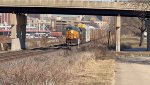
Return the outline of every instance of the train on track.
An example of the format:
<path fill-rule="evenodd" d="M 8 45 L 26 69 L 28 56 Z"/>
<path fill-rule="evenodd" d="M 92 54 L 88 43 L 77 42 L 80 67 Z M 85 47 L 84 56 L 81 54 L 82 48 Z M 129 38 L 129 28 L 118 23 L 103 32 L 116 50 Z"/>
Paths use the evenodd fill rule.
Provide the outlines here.
<path fill-rule="evenodd" d="M 76 45 L 92 41 L 100 38 L 100 36 L 102 33 L 101 29 L 97 29 L 92 26 L 90 26 L 83 24 L 78 24 L 78 26 L 70 26 L 66 27 L 66 44 L 69 45 Z"/>

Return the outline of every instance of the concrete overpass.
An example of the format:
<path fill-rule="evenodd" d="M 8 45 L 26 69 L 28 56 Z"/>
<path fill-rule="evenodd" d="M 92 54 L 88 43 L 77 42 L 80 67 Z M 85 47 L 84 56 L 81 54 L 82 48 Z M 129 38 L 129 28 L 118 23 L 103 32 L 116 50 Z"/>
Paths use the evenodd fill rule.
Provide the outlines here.
<path fill-rule="evenodd" d="M 25 32 L 26 18 L 24 15 L 20 15 L 21 12 L 22 13 L 28 13 L 45 14 L 49 14 L 47 13 L 54 14 L 68 14 L 87 15 L 94 15 L 113 16 L 119 16 L 117 17 L 116 36 L 116 50 L 119 51 L 120 51 L 120 36 L 121 20 L 121 16 L 138 17 L 140 12 L 141 13 L 143 12 L 145 13 L 145 17 L 150 17 L 150 6 L 146 4 L 140 3 L 139 4 L 131 2 L 103 2 L 91 0 L 0 0 L 0 12 L 5 13 L 19 13 L 19 14 L 14 14 L 12 20 L 12 38 L 14 38 L 14 40 L 12 42 L 12 49 L 14 45 L 14 50 L 16 47 L 16 42 L 18 42 L 19 42 L 19 39 L 23 39 L 22 40 L 25 46 L 24 40 L 25 42 Z M 148 50 L 150 50 L 150 31 L 149 29 L 148 36 Z M 20 47 L 16 48 L 19 49 Z M 18 43 L 18 45 L 17 46 L 20 44 Z M 22 28 L 24 29 L 21 29 Z"/>
<path fill-rule="evenodd" d="M 145 9 L 146 6 L 147 8 L 147 9 L 145 10 L 150 11 L 150 7 L 147 7 L 147 6 L 142 4 L 142 3 L 137 5 L 135 2 L 105 2 L 98 0 L 100 1 L 96 0 L 0 0 L 0 6 L 3 7 L 45 7 L 50 8 L 54 7 L 61 8 L 83 8 L 98 9 L 109 9 L 113 10 L 111 9 L 118 10 L 141 10 Z"/>
<path fill-rule="evenodd" d="M 115 16 L 119 14 L 121 15 L 119 16 L 138 16 L 138 12 L 145 11 L 146 11 L 147 17 L 149 17 L 150 15 L 150 7 L 146 5 L 133 3 L 134 2 L 105 2 L 90 0 L 0 0 L 0 12 L 15 13 L 33 13 L 46 14 L 50 13 L 51 14 L 79 14 L 86 15 L 84 14 L 93 15 L 106 15 Z"/>

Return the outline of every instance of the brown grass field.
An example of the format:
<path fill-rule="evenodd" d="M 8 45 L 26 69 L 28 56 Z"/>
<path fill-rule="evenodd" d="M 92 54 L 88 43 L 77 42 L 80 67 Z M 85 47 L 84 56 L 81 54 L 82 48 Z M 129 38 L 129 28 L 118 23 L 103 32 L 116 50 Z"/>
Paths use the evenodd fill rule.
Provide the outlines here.
<path fill-rule="evenodd" d="M 0 85 L 113 85 L 114 83 L 114 77 L 115 61 L 112 57 L 108 50 L 107 51 L 104 43 L 103 46 L 100 42 L 96 41 L 94 42 L 90 42 L 93 43 L 87 46 L 83 46 L 82 48 L 74 50 L 59 50 L 57 51 L 35 56 L 23 58 L 24 59 L 19 59 L 1 63 L 0 66 Z"/>

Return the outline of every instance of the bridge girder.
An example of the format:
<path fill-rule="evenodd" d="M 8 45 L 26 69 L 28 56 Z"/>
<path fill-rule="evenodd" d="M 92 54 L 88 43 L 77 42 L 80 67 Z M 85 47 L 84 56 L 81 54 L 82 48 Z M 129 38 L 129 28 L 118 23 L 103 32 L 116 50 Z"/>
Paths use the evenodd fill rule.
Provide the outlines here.
<path fill-rule="evenodd" d="M 145 13 L 145 16 L 148 17 L 150 16 L 150 7 L 148 3 L 144 3 L 128 2 L 105 2 L 86 0 L 0 0 L 0 12 L 3 13 L 26 13 L 43 14 L 66 14 L 83 15 L 92 15 L 115 16 L 119 14 L 121 16 L 125 16 L 136 17 L 140 15 L 140 13 Z"/>
<path fill-rule="evenodd" d="M 49 8 L 45 7 L 0 7 L 1 10 L 0 11 L 2 13 L 22 13 L 27 14 L 25 13 L 34 14 L 64 14 L 79 15 L 95 15 L 110 16 L 116 16 L 118 15 L 128 17 L 139 17 L 141 12 L 142 13 L 144 12 L 142 11 L 123 10 L 119 10 L 105 9 L 97 9 L 81 8 L 64 8 L 48 7 Z M 144 11 L 145 15 L 145 17 L 149 18 L 150 16 L 150 11 Z"/>

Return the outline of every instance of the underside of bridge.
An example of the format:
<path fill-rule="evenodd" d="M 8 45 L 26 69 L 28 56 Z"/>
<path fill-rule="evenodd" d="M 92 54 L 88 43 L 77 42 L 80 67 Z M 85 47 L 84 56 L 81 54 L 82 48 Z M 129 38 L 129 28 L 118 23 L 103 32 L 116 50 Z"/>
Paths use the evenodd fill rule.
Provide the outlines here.
<path fill-rule="evenodd" d="M 50 7 L 2 7 L 1 5 L 0 9 L 0 13 L 18 13 L 16 14 L 20 13 L 37 14 L 64 14 L 79 15 L 95 15 L 110 16 L 117 16 L 117 15 L 129 17 L 139 17 L 139 13 L 142 13 L 143 11 L 123 10 L 107 9 L 94 9 L 90 8 L 92 9 L 88 8 L 66 8 Z M 145 13 L 145 17 L 150 17 L 150 11 L 146 11 L 148 12 L 143 12 Z"/>
<path fill-rule="evenodd" d="M 121 16 L 134 17 L 139 17 L 139 13 L 142 13 L 142 11 L 123 10 L 118 10 L 102 9 L 97 9 L 81 8 L 57 8 L 47 7 L 49 8 L 43 7 L 0 7 L 0 12 L 3 13 L 14 13 L 12 24 L 12 38 L 14 38 L 14 40 L 12 40 L 12 49 L 16 50 L 18 49 L 25 48 L 25 31 L 26 27 L 25 27 L 27 20 L 26 21 L 26 16 L 24 14 L 28 13 L 29 14 L 64 14 L 81 15 L 94 15 L 111 16 L 119 16 L 117 17 L 116 30 L 116 51 L 120 52 L 120 37 L 121 21 Z M 148 50 L 150 50 L 150 34 L 150 30 L 148 30 L 148 41 L 147 47 L 148 45 Z M 149 18 L 150 16 L 150 11 L 146 11 L 148 12 L 143 12 L 145 13 L 145 17 Z M 13 46 L 18 46 L 18 48 L 14 48 Z M 19 29 L 22 27 L 24 29 Z M 21 45 L 19 44 L 21 41 Z"/>

